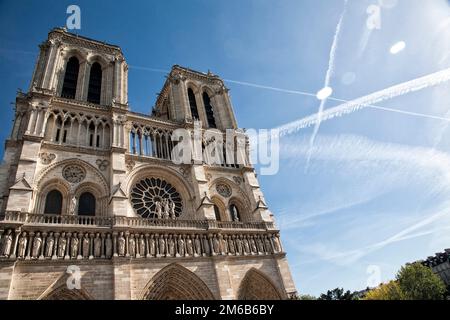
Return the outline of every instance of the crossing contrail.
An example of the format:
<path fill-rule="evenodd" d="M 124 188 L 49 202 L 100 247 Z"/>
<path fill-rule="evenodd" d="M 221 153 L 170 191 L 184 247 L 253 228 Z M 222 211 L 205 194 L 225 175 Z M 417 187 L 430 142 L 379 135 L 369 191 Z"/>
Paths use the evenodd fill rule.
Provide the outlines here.
<path fill-rule="evenodd" d="M 416 79 L 399 84 L 390 87 L 350 101 L 345 102 L 335 107 L 326 110 L 321 114 L 317 113 L 281 126 L 277 127 L 280 136 L 287 135 L 320 122 L 354 112 L 363 108 L 369 108 L 400 113 L 415 116 L 431 118 L 441 120 L 450 121 L 450 119 L 442 117 L 394 109 L 381 107 L 374 104 L 410 93 L 439 85 L 450 81 L 450 68 L 442 70 Z"/>
<path fill-rule="evenodd" d="M 336 53 L 337 48 L 341 32 L 343 20 L 347 9 L 348 0 L 345 0 L 344 7 L 339 19 L 333 39 L 333 42 L 331 47 L 328 65 L 328 69 L 326 73 L 324 88 L 329 88 L 331 79 L 334 73 L 334 69 Z M 326 103 L 328 97 L 326 97 L 321 100 L 318 113 L 318 121 L 315 122 L 314 130 L 311 136 L 309 143 L 309 149 L 306 164 L 305 171 L 308 168 L 311 157 L 311 153 L 313 149 L 314 142 L 320 127 L 321 120 L 321 116 Z"/>

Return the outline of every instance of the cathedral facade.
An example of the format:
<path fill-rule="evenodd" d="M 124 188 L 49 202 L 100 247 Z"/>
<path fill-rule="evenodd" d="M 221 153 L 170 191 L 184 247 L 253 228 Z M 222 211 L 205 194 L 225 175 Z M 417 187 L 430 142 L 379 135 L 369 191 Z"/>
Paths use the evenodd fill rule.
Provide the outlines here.
<path fill-rule="evenodd" d="M 178 66 L 173 66 L 151 112 L 145 115 L 131 111 L 128 104 L 128 66 L 119 47 L 72 34 L 63 29 L 52 29 L 46 41 L 42 43 L 28 92 L 18 92 L 15 107 L 15 118 L 11 134 L 5 143 L 4 161 L 0 173 L 0 299 L 287 299 L 296 292 L 273 215 L 266 205 L 253 167 L 249 160 L 249 143 L 244 131 L 238 128 L 227 89 L 219 77 L 211 73 L 202 73 Z M 194 146 L 187 151 L 181 145 Z"/>

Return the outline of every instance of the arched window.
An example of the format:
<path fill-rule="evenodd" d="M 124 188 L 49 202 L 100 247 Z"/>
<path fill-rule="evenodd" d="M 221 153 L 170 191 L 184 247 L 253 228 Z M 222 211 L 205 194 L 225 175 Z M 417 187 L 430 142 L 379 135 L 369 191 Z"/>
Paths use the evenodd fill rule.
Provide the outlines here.
<path fill-rule="evenodd" d="M 205 92 L 203 94 L 203 99 L 208 125 L 211 128 L 216 128 L 216 124 L 214 116 L 213 107 L 212 107 L 209 95 Z"/>
<path fill-rule="evenodd" d="M 199 119 L 199 117 L 197 105 L 194 92 L 193 91 L 190 87 L 188 90 L 188 96 L 190 108 L 192 118 L 195 119 Z"/>
<path fill-rule="evenodd" d="M 217 221 L 221 221 L 220 213 L 220 209 L 219 208 L 215 203 L 214 205 L 214 209 L 215 217 Z"/>
<path fill-rule="evenodd" d="M 81 194 L 79 198 L 78 209 L 78 215 L 89 216 L 95 216 L 96 203 L 96 199 L 90 192 L 86 192 Z"/>
<path fill-rule="evenodd" d="M 53 190 L 48 193 L 46 197 L 45 204 L 44 213 L 49 214 L 61 214 L 62 208 L 62 194 L 57 190 Z"/>
<path fill-rule="evenodd" d="M 101 87 L 102 81 L 102 70 L 101 65 L 97 62 L 95 62 L 91 67 L 90 73 L 89 80 L 88 94 L 87 101 L 90 102 L 97 104 L 100 104 Z"/>
<path fill-rule="evenodd" d="M 65 98 L 74 99 L 76 99 L 75 98 L 77 83 L 79 68 L 79 62 L 77 58 L 75 57 L 71 57 L 68 61 L 66 67 L 61 96 Z"/>
<path fill-rule="evenodd" d="M 231 216 L 231 220 L 236 222 L 241 221 L 240 213 L 238 208 L 235 204 L 231 204 L 229 207 L 230 214 Z"/>

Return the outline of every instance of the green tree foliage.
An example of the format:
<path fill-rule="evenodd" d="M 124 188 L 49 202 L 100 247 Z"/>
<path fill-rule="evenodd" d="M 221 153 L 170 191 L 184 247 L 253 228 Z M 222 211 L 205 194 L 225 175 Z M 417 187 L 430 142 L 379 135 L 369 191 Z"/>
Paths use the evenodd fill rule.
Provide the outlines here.
<path fill-rule="evenodd" d="M 419 263 L 414 263 L 402 267 L 398 273 L 396 278 L 403 293 L 406 300 L 442 300 L 446 291 L 446 287 L 442 280 L 429 268 Z"/>
<path fill-rule="evenodd" d="M 419 263 L 414 263 L 402 267 L 396 276 L 396 280 L 380 286 L 368 292 L 365 297 L 366 300 L 440 300 L 445 299 L 446 287 L 442 280 L 429 268 Z"/>
<path fill-rule="evenodd" d="M 390 283 L 380 285 L 380 286 L 374 289 L 369 291 L 365 296 L 364 300 L 402 300 L 404 299 L 402 290 L 400 288 L 399 284 L 395 281 L 388 282 Z"/>
<path fill-rule="evenodd" d="M 326 294 L 321 294 L 318 300 L 353 300 L 354 298 L 354 294 L 347 290 L 345 293 L 343 288 L 336 288 L 332 290 L 328 290 Z"/>

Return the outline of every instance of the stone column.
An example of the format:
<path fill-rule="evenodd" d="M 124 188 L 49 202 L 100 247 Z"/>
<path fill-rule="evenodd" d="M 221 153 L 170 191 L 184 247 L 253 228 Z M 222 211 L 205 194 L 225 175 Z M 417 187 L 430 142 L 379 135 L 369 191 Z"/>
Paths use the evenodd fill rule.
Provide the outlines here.
<path fill-rule="evenodd" d="M 129 248 L 129 235 L 130 235 L 128 231 L 126 232 L 125 233 L 125 257 L 130 257 Z"/>
<path fill-rule="evenodd" d="M 89 235 L 90 240 L 89 249 L 90 253 L 89 254 L 89 260 L 95 259 L 94 258 L 94 248 L 93 244 L 94 244 L 93 238 L 94 240 L 94 235 L 95 234 L 91 233 Z"/>
<path fill-rule="evenodd" d="M 46 243 L 47 236 L 47 232 L 43 232 L 42 235 L 42 244 L 40 249 L 39 258 L 41 260 L 45 259 L 44 258 L 44 251 Z"/>
<path fill-rule="evenodd" d="M 106 258 L 105 245 L 105 240 L 106 236 L 103 232 L 101 235 L 102 242 L 101 249 L 101 258 Z"/>
<path fill-rule="evenodd" d="M 12 253 L 10 255 L 10 259 L 16 259 L 16 254 L 18 242 L 21 231 L 20 227 L 19 229 L 18 227 L 16 230 L 15 228 L 15 233 L 14 242 L 12 248 Z"/>
<path fill-rule="evenodd" d="M 51 80 L 53 76 L 56 57 L 58 49 L 59 43 L 53 40 L 54 41 L 50 41 L 51 45 L 50 46 L 50 51 L 48 55 L 48 58 L 47 63 L 45 69 L 42 87 L 51 90 Z"/>
<path fill-rule="evenodd" d="M 34 236 L 34 232 L 29 232 L 29 238 L 27 251 L 26 255 L 25 260 L 30 260 L 31 258 L 31 251 L 33 244 Z"/>
<path fill-rule="evenodd" d="M 57 258 L 57 252 L 59 244 L 59 239 L 60 233 L 56 232 L 55 233 L 55 240 L 53 250 L 53 254 L 51 258 L 52 260 L 56 260 Z"/>
<path fill-rule="evenodd" d="M 118 257 L 117 248 L 117 237 L 118 233 L 117 232 L 113 232 L 113 257 Z"/>

